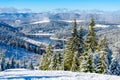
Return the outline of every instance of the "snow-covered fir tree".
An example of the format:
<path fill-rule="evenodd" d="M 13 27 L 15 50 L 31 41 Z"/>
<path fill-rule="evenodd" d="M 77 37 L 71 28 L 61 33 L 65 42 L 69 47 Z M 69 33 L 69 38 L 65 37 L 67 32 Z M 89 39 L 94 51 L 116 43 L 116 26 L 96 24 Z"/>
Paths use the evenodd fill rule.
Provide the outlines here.
<path fill-rule="evenodd" d="M 10 64 L 12 66 L 9 68 L 15 68 L 15 63 L 14 56 L 12 56 Z"/>
<path fill-rule="evenodd" d="M 105 54 L 101 54 L 103 53 L 99 54 L 96 54 L 95 65 L 95 72 L 98 73 L 102 74 L 106 72 L 106 67 L 105 58 Z"/>
<path fill-rule="evenodd" d="M 56 69 L 57 67 L 57 55 L 58 54 L 54 53 L 51 58 L 51 61 L 49 67 L 50 70 L 58 70 Z"/>
<path fill-rule="evenodd" d="M 71 51 L 72 46 L 71 48 L 72 43 L 71 45 L 71 39 L 67 39 L 67 42 L 65 43 L 67 43 L 64 54 L 64 70 L 71 70 L 72 63 L 74 54 L 72 50 Z"/>
<path fill-rule="evenodd" d="M 82 26 L 80 26 L 80 29 L 78 31 L 78 43 L 77 41 L 78 51 L 79 55 L 78 56 L 80 56 L 80 54 L 84 52 L 84 37 L 83 39 L 84 35 Z"/>
<path fill-rule="evenodd" d="M 34 68 L 31 60 L 28 64 L 27 69 L 33 70 Z"/>
<path fill-rule="evenodd" d="M 116 56 L 113 57 L 111 65 L 110 64 L 108 73 L 114 75 L 118 75 L 119 77 L 120 73 L 120 61 L 119 63 L 120 59 L 120 49 L 117 49 L 115 53 L 116 53 Z"/>
<path fill-rule="evenodd" d="M 98 66 L 103 70 L 101 71 L 98 72 L 103 73 L 107 72 L 108 69 L 110 64 L 111 64 L 112 57 L 112 53 L 108 47 L 107 43 L 106 42 L 106 36 L 102 36 L 104 37 L 100 38 L 96 52 L 98 53 L 99 56 L 100 54 L 99 61 L 97 64 L 98 65 L 102 65 L 100 66 L 102 67 Z M 103 68 L 104 68 L 105 69 L 103 69 Z"/>
<path fill-rule="evenodd" d="M 5 53 L 2 53 L 2 55 L 0 61 L 0 69 L 1 71 L 5 70 L 5 65 L 6 67 L 5 60 Z"/>
<path fill-rule="evenodd" d="M 82 53 L 80 57 L 80 62 L 81 60 L 80 65 L 80 71 L 83 72 L 94 72 L 94 66 L 93 55 L 92 51 L 89 51 Z"/>
<path fill-rule="evenodd" d="M 98 43 L 96 35 L 95 24 L 94 19 L 91 19 L 88 29 L 88 34 L 86 35 L 85 44 L 85 50 L 89 51 L 87 50 L 91 49 L 93 53 L 94 52 L 95 52 L 97 45 L 97 41 Z"/>
<path fill-rule="evenodd" d="M 78 52 L 75 52 L 74 55 L 71 68 L 71 71 L 76 71 L 74 72 L 79 71 L 79 66 L 80 62 L 79 61 Z"/>
<path fill-rule="evenodd" d="M 42 70 L 48 70 L 49 69 L 50 61 L 51 63 L 52 52 L 51 45 L 48 45 L 46 49 L 46 54 L 43 54 L 42 60 L 41 64 L 42 63 L 39 68 Z"/>

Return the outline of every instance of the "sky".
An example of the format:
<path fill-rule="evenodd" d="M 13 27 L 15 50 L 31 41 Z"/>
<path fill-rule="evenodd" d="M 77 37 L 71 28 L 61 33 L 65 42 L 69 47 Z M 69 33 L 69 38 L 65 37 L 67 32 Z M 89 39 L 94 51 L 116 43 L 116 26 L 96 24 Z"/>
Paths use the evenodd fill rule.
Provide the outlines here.
<path fill-rule="evenodd" d="M 31 9 L 34 11 L 46 10 L 50 10 L 58 8 L 65 8 L 71 10 L 77 9 L 82 10 L 93 10 L 97 9 L 100 10 L 111 11 L 120 10 L 120 0 L 0 0 L 0 7 L 13 7 L 18 9 L 22 9 L 26 8 Z"/>

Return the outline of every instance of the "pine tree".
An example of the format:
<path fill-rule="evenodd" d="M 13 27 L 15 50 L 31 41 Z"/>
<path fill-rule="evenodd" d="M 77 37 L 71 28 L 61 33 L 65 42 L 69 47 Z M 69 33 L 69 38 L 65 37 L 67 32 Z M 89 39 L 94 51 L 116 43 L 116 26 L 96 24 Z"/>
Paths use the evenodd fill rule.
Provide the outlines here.
<path fill-rule="evenodd" d="M 1 62 L 0 66 L 1 64 L 1 71 L 4 71 L 5 69 L 5 53 L 2 53 Z"/>
<path fill-rule="evenodd" d="M 40 65 L 40 69 L 43 70 L 48 70 L 49 69 L 50 61 L 51 63 L 52 50 L 50 45 L 48 45 L 46 49 L 46 54 L 44 54 L 42 58 L 44 58 L 42 60 L 44 61 L 41 63 L 44 63 Z"/>
<path fill-rule="evenodd" d="M 67 39 L 66 44 L 67 42 L 67 45 L 64 51 L 64 70 L 70 70 L 72 65 L 73 58 L 74 54 L 71 48 L 73 47 L 71 47 L 72 43 L 71 45 L 71 39 Z"/>
<path fill-rule="evenodd" d="M 55 52 L 52 56 L 51 61 L 49 67 L 50 70 L 56 70 L 57 64 L 57 56 Z"/>
<path fill-rule="evenodd" d="M 6 63 L 6 68 L 4 69 L 10 69 L 10 64 L 8 60 Z"/>
<path fill-rule="evenodd" d="M 106 68 L 105 57 L 106 59 L 105 54 L 100 55 L 102 54 L 97 54 L 98 58 L 97 56 L 97 60 L 94 61 L 96 61 L 95 70 L 96 73 L 104 74 L 106 72 Z"/>
<path fill-rule="evenodd" d="M 57 65 L 56 69 L 59 70 L 63 70 L 63 65 L 62 67 L 63 59 L 63 55 L 61 53 L 57 53 Z"/>
<path fill-rule="evenodd" d="M 50 70 L 62 70 L 63 69 L 63 65 L 62 64 L 63 58 L 62 54 L 58 52 L 59 53 L 54 53 L 52 56 L 50 66 L 49 65 Z"/>
<path fill-rule="evenodd" d="M 71 43 L 71 49 L 72 53 L 76 52 L 78 50 L 77 41 L 78 43 L 78 39 L 77 36 L 78 38 L 77 25 L 76 20 L 74 20 L 74 25 L 73 30 L 71 34 L 72 34 Z"/>
<path fill-rule="evenodd" d="M 74 25 L 72 33 L 72 38 L 77 37 L 77 27 L 76 18 L 74 21 Z"/>
<path fill-rule="evenodd" d="M 19 61 L 19 68 L 26 68 L 25 60 L 21 61 Z"/>
<path fill-rule="evenodd" d="M 94 72 L 94 66 L 93 55 L 92 50 L 89 54 L 88 63 L 88 71 L 92 73 Z"/>
<path fill-rule="evenodd" d="M 88 51 L 83 53 L 82 53 L 80 57 L 81 64 L 80 65 L 80 71 L 83 72 L 92 72 L 90 73 L 94 72 L 94 66 L 93 55 L 92 51 Z"/>
<path fill-rule="evenodd" d="M 11 67 L 11 68 L 15 68 L 15 64 L 14 57 L 13 55 L 11 59 L 11 65 L 10 63 Z"/>
<path fill-rule="evenodd" d="M 114 59 L 111 64 L 109 70 L 109 74 L 116 75 L 120 76 L 120 65 L 118 61 L 116 60 L 118 59 Z"/>
<path fill-rule="evenodd" d="M 91 19 L 91 21 L 89 25 L 88 34 L 86 35 L 85 44 L 85 49 L 88 51 L 90 49 L 93 51 L 91 52 L 95 52 L 97 45 L 97 41 L 95 27 L 94 29 L 95 24 L 94 19 Z"/>
<path fill-rule="evenodd" d="M 120 53 L 119 55 L 120 51 L 119 53 L 120 50 L 118 49 L 117 48 L 117 53 L 115 57 L 113 58 L 112 62 L 109 67 L 109 69 L 107 73 L 114 75 L 116 75 L 120 76 L 120 62 L 119 64 L 120 58 Z"/>
<path fill-rule="evenodd" d="M 19 68 L 19 61 L 17 61 L 15 67 L 15 68 Z"/>
<path fill-rule="evenodd" d="M 74 55 L 71 68 L 71 71 L 76 71 L 74 72 L 79 71 L 79 61 L 78 52 L 75 52 Z"/>
<path fill-rule="evenodd" d="M 83 32 L 82 26 L 80 26 L 80 28 L 78 32 L 78 42 L 77 43 L 78 47 L 78 51 L 79 55 L 84 52 L 84 42 L 83 35 L 84 37 Z"/>
<path fill-rule="evenodd" d="M 97 41 L 96 32 L 94 27 L 95 25 L 94 19 L 91 19 L 91 21 L 89 25 L 88 34 L 87 33 L 86 38 L 84 44 L 85 49 L 81 55 L 80 58 L 81 63 L 80 66 L 80 71 L 85 72 L 94 72 L 94 61 L 93 54 L 95 53 L 97 46 Z"/>
<path fill-rule="evenodd" d="M 28 64 L 27 69 L 33 70 L 34 68 L 31 60 Z"/>
<path fill-rule="evenodd" d="M 108 47 L 106 40 L 106 36 L 103 36 L 99 41 L 97 49 L 97 53 L 98 53 L 104 57 L 104 59 L 102 59 L 102 63 L 103 61 L 105 66 L 104 69 L 105 67 L 107 72 L 107 68 L 108 69 L 110 64 L 111 64 L 112 57 L 112 53 Z"/>

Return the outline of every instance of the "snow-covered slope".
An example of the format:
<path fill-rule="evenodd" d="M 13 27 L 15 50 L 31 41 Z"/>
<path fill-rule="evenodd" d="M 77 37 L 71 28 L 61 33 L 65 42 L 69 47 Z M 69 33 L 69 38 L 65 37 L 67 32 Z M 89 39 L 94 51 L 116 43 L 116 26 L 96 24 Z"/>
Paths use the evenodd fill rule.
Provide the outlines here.
<path fill-rule="evenodd" d="M 105 28 L 109 27 L 109 25 L 97 24 L 96 23 L 95 27 Z"/>
<path fill-rule="evenodd" d="M 120 80 L 120 77 L 118 76 L 106 75 L 91 73 L 80 73 L 76 72 L 64 71 L 44 71 L 34 70 L 18 69 L 11 69 L 1 72 L 0 73 L 0 80 Z"/>

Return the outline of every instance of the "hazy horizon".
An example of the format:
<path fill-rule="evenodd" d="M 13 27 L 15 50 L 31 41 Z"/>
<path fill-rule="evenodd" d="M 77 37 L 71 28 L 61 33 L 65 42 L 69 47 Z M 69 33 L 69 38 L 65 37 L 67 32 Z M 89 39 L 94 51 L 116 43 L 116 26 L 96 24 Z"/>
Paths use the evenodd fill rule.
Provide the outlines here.
<path fill-rule="evenodd" d="M 57 1 L 59 0 L 28 0 L 30 1 L 26 0 L 0 0 L 0 7 L 7 8 L 5 7 L 9 8 L 14 7 L 12 8 L 23 9 L 31 9 L 33 11 L 37 11 L 35 12 L 40 11 L 47 11 L 45 10 L 49 11 L 55 9 L 61 8 L 62 9 L 64 8 L 70 10 L 77 10 L 75 9 L 82 10 L 96 10 L 111 11 L 115 11 L 120 10 L 120 1 L 118 0 L 112 1 L 114 0 L 73 0 L 75 1 L 71 0 L 63 0 L 65 1 L 61 0 Z"/>

